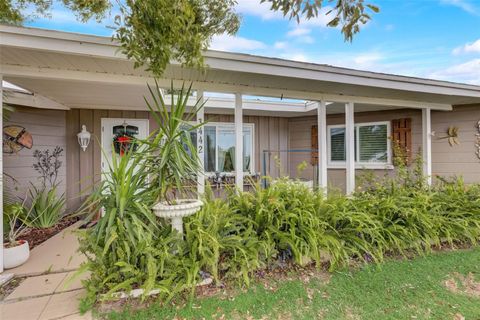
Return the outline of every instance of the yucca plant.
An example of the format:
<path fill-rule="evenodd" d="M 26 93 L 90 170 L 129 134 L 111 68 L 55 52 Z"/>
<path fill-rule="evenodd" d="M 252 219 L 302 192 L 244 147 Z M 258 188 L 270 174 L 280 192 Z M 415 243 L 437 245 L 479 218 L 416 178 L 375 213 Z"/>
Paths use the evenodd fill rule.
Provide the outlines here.
<path fill-rule="evenodd" d="M 175 202 L 175 191 L 183 190 L 184 184 L 198 169 L 198 158 L 189 133 L 199 126 L 187 127 L 199 108 L 187 109 L 187 102 L 190 95 L 190 89 L 181 89 L 176 97 L 172 97 L 172 106 L 167 108 L 157 83 L 155 87 L 149 87 L 151 100 L 145 99 L 153 117 L 158 122 L 158 129 L 146 139 L 133 141 L 138 147 L 130 149 L 120 157 L 114 155 L 105 176 L 85 202 L 81 211 L 87 212 L 90 218 L 102 211 L 103 216 L 94 228 L 82 233 L 81 250 L 87 257 L 89 262 L 84 266 L 92 272 L 92 276 L 88 284 L 91 300 L 96 300 L 96 294 L 101 293 L 108 297 L 119 291 L 128 291 L 134 288 L 143 288 L 145 293 L 155 288 L 168 297 L 197 283 L 199 268 L 198 260 L 190 259 L 184 244 L 162 221 L 158 221 L 152 212 L 152 208 L 157 201 Z"/>
<path fill-rule="evenodd" d="M 145 99 L 146 104 L 158 128 L 150 137 L 142 142 L 146 149 L 147 157 L 142 156 L 147 164 L 145 168 L 148 172 L 152 180 L 152 184 L 158 185 L 159 190 L 158 201 L 164 201 L 170 204 L 175 203 L 176 193 L 182 193 L 200 168 L 200 163 L 195 145 L 191 139 L 190 133 L 195 131 L 205 123 L 192 125 L 198 112 L 205 105 L 198 99 L 190 109 L 187 102 L 191 96 L 191 85 L 187 88 L 183 87 L 179 90 L 174 90 L 172 82 L 171 92 L 177 92 L 171 95 L 170 107 L 164 100 L 161 89 L 156 81 L 154 87 L 148 86 L 150 97 Z"/>
<path fill-rule="evenodd" d="M 30 202 L 30 209 L 28 210 L 29 214 L 22 217 L 23 222 L 30 227 L 43 229 L 53 227 L 61 220 L 66 201 L 64 194 L 58 195 L 56 186 L 48 188 L 44 186 L 40 187 L 31 184 L 30 188 L 28 192 L 29 194 L 28 198 Z"/>
<path fill-rule="evenodd" d="M 105 176 L 85 202 L 80 211 L 86 214 L 88 219 L 103 211 L 103 216 L 94 227 L 81 233 L 80 249 L 86 256 L 88 261 L 84 268 L 90 270 L 92 274 L 88 284 L 91 288 L 90 292 L 111 294 L 118 291 L 127 290 L 156 281 L 156 276 L 146 272 L 153 260 L 150 253 L 147 249 L 152 246 L 154 235 L 158 228 L 158 224 L 155 217 L 151 211 L 151 207 L 154 203 L 158 192 L 148 184 L 148 174 L 145 168 L 146 164 L 141 157 L 137 156 L 133 148 L 120 157 L 113 157 Z M 142 152 L 141 146 L 136 152 Z"/>

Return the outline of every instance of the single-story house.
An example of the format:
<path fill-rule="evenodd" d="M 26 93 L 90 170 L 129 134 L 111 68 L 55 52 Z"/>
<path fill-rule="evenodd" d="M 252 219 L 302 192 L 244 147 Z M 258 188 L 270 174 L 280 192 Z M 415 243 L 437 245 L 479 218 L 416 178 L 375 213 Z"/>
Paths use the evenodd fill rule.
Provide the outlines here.
<path fill-rule="evenodd" d="M 317 64 L 227 52 L 207 51 L 205 55 L 206 70 L 189 69 L 172 63 L 158 82 L 164 88 L 192 83 L 195 93 L 191 100 L 200 99 L 206 100 L 206 106 L 196 120 L 209 122 L 197 136 L 197 143 L 205 171 L 198 174 L 198 190 L 203 191 L 205 179 L 216 172 L 225 172 L 239 188 L 243 188 L 247 175 L 287 175 L 315 181 L 321 186 L 334 186 L 350 194 L 355 188 L 355 174 L 367 168 L 381 174 L 393 169 L 392 140 L 411 153 L 420 151 L 424 161 L 424 171 L 427 176 L 463 176 L 468 183 L 480 183 L 480 86 L 356 70 Z M 148 96 L 147 83 L 153 84 L 153 76 L 142 68 L 135 69 L 111 38 L 12 26 L 0 26 L 0 78 L 5 84 L 0 99 L 17 107 L 4 126 L 18 126 L 33 136 L 33 147 L 10 153 L 3 152 L 0 161 L 6 174 L 15 178 L 21 187 L 35 181 L 38 175 L 32 167 L 34 151 L 60 146 L 64 151 L 59 175 L 60 191 L 67 194 L 67 210 L 72 211 L 77 208 L 92 185 L 99 180 L 108 160 L 101 152 L 102 145 L 110 155 L 112 143 L 118 130 L 130 128 L 135 136 L 144 137 L 155 128 L 142 97 Z M 84 150 L 80 147 L 77 136 L 83 125 L 91 134 L 91 142 Z M 458 144 L 450 145 L 446 138 L 448 129 L 458 132 Z M 308 164 L 303 172 L 297 174 L 297 166 L 304 162 Z M 4 178 L 2 188 L 9 188 L 9 180 Z"/>

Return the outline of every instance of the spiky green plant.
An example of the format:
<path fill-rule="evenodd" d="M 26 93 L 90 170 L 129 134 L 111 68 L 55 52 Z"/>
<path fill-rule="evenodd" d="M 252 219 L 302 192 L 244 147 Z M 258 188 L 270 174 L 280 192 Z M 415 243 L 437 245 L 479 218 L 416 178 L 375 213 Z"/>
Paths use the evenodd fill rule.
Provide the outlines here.
<path fill-rule="evenodd" d="M 85 254 L 88 260 L 86 267 L 90 270 L 92 275 L 89 284 L 90 292 L 110 294 L 122 290 L 131 289 L 134 285 L 141 286 L 156 280 L 156 276 L 146 272 L 153 261 L 153 257 L 148 249 L 152 244 L 154 232 L 158 229 L 156 220 L 150 208 L 155 201 L 157 194 L 156 190 L 148 187 L 148 175 L 145 169 L 145 161 L 135 155 L 132 148 L 121 157 L 113 156 L 104 178 L 85 202 L 81 211 L 87 213 L 92 217 L 102 212 L 102 218 L 94 227 L 82 233 L 80 250 Z"/>
<path fill-rule="evenodd" d="M 180 192 L 185 191 L 185 186 L 200 169 L 200 163 L 195 146 L 191 139 L 190 133 L 195 131 L 205 123 L 193 125 L 190 123 L 195 120 L 197 114 L 204 105 L 199 99 L 190 109 L 187 104 L 191 95 L 191 86 L 187 88 L 183 87 L 171 96 L 170 106 L 165 102 L 159 85 L 156 81 L 154 87 L 148 86 L 150 97 L 144 99 L 158 128 L 142 144 L 148 148 L 145 153 L 148 157 L 143 157 L 147 164 L 145 168 L 149 173 L 152 179 L 152 183 L 158 185 L 160 191 L 158 201 L 174 202 L 175 196 L 175 191 Z M 170 91 L 174 92 L 173 83 Z"/>
<path fill-rule="evenodd" d="M 24 212 L 29 212 L 29 214 L 25 214 L 22 218 L 23 222 L 29 227 L 40 228 L 44 229 L 49 228 L 57 224 L 61 220 L 66 200 L 64 194 L 58 195 L 57 192 L 57 188 L 55 185 L 50 188 L 44 186 L 40 187 L 36 187 L 32 183 L 28 192 L 29 194 L 28 198 L 30 202 L 30 208 Z"/>

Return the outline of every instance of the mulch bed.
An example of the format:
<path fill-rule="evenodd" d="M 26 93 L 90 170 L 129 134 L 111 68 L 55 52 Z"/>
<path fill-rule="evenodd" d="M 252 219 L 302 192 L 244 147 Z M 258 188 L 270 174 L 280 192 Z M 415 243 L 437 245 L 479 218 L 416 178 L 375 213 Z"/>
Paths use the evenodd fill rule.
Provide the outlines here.
<path fill-rule="evenodd" d="M 0 301 L 2 301 L 20 285 L 26 278 L 27 277 L 17 277 L 19 278 L 14 278 L 1 286 L 0 287 Z"/>
<path fill-rule="evenodd" d="M 21 238 L 23 240 L 27 240 L 29 244 L 30 250 L 44 242 L 58 233 L 64 229 L 70 226 L 80 219 L 77 217 L 64 217 L 54 226 L 46 229 L 34 228 L 28 230 Z"/>

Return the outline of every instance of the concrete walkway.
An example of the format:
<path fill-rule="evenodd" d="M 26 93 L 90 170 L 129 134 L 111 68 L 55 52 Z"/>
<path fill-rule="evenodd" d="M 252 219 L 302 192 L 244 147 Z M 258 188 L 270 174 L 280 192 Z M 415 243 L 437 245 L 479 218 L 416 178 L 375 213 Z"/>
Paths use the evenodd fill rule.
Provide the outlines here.
<path fill-rule="evenodd" d="M 85 257 L 77 252 L 79 245 L 75 232 L 81 224 L 81 222 L 77 222 L 33 249 L 30 253 L 29 260 L 24 264 L 16 268 L 5 270 L 9 273 L 13 273 L 16 277 L 25 276 L 30 276 L 48 273 L 71 271 L 78 269 L 81 263 L 85 261 Z"/>
<path fill-rule="evenodd" d="M 0 320 L 44 320 L 65 319 L 71 320 L 75 319 L 82 320 L 92 319 L 91 312 L 80 316 L 79 309 L 79 300 L 86 294 L 80 281 L 89 275 L 85 274 L 72 280 L 72 276 L 84 259 L 77 251 L 78 247 L 78 239 L 72 231 L 76 230 L 80 224 L 75 224 L 56 235 L 32 250 L 29 260 L 24 265 L 6 271 L 13 274 L 17 277 L 27 277 L 21 284 L 0 303 Z"/>

